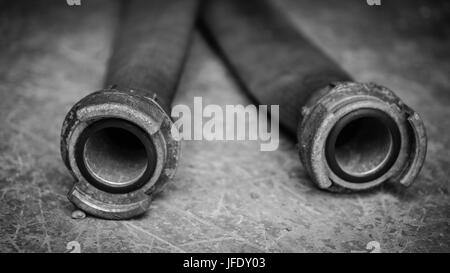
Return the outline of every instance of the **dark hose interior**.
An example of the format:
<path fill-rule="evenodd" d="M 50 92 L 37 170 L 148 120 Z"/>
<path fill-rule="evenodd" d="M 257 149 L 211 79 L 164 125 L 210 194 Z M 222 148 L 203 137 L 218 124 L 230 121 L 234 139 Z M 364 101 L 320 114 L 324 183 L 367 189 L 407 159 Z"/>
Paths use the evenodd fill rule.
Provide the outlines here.
<path fill-rule="evenodd" d="M 84 175 L 93 184 L 100 188 L 110 191 L 122 191 L 130 190 L 137 187 L 148 179 L 152 172 L 155 164 L 155 156 L 154 147 L 148 136 L 138 127 L 124 120 L 116 119 L 110 119 L 95 123 L 84 131 L 79 147 L 79 161 L 80 169 Z"/>
<path fill-rule="evenodd" d="M 361 109 L 350 113 L 339 120 L 332 130 L 327 141 L 326 154 L 328 163 L 330 167 L 337 175 L 346 180 L 352 182 L 367 182 L 377 178 L 385 173 L 394 163 L 398 154 L 399 144 L 400 141 L 398 129 L 394 121 L 384 113 L 378 110 L 372 109 Z"/>

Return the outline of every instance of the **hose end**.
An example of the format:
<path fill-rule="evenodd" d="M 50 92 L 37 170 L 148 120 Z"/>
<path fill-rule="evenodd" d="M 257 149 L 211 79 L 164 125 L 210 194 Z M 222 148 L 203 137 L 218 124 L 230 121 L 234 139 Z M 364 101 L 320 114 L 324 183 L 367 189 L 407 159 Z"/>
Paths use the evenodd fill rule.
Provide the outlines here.
<path fill-rule="evenodd" d="M 169 116 L 154 99 L 146 96 L 147 93 L 138 90 L 120 89 L 107 89 L 95 92 L 85 97 L 73 106 L 66 116 L 62 127 L 61 138 L 61 154 L 65 164 L 76 181 L 68 194 L 68 199 L 81 209 L 95 216 L 108 219 L 127 219 L 143 213 L 148 209 L 153 195 L 161 190 L 166 183 L 174 176 L 180 151 L 180 144 L 176 137 L 176 130 Z"/>
<path fill-rule="evenodd" d="M 302 117 L 297 131 L 300 159 L 314 181 L 320 188 L 332 191 L 358 191 L 373 188 L 387 181 L 393 181 L 409 187 L 420 171 L 425 159 L 427 146 L 427 139 L 424 124 L 419 115 L 406 105 L 390 89 L 371 83 L 340 82 L 331 84 L 315 93 L 302 110 Z"/>

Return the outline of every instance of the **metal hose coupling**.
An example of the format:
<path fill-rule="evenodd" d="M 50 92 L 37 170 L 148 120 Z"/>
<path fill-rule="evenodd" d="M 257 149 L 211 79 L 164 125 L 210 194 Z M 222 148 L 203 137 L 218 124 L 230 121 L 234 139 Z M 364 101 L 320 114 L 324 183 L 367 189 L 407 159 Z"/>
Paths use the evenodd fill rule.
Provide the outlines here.
<path fill-rule="evenodd" d="M 371 83 L 356 83 L 351 76 L 300 32 L 284 12 L 270 0 L 210 0 L 201 13 L 201 26 L 206 37 L 215 47 L 232 72 L 245 88 L 256 103 L 268 105 L 279 105 L 279 116 L 281 124 L 298 139 L 298 148 L 301 160 L 311 178 L 320 188 L 332 191 L 353 191 L 369 189 L 389 180 L 394 181 L 406 186 L 410 185 L 418 174 L 425 159 L 427 140 L 424 125 L 419 115 L 406 105 L 390 89 Z"/>
<path fill-rule="evenodd" d="M 321 90 L 317 90 L 302 109 L 297 134 L 301 161 L 319 188 L 340 191 L 344 189 L 355 190 L 362 190 L 374 187 L 388 180 L 396 181 L 405 186 L 409 186 L 419 173 L 425 159 L 427 143 L 427 139 L 424 125 L 419 115 L 406 105 L 390 89 L 371 83 L 340 82 L 330 84 Z"/>
<path fill-rule="evenodd" d="M 78 207 L 91 214 L 102 218 L 113 219 L 126 219 L 144 213 L 150 205 L 151 197 L 166 183 L 172 178 L 175 172 L 179 155 L 180 145 L 174 138 L 172 134 L 172 123 L 171 119 L 158 103 L 143 92 L 132 90 L 107 89 L 90 94 L 74 105 L 65 118 L 62 130 L 61 145 L 61 153 L 65 164 L 77 181 L 68 194 L 68 198 Z"/>
<path fill-rule="evenodd" d="M 66 116 L 62 127 L 61 140 L 61 152 L 64 163 L 76 180 L 68 195 L 69 199 L 79 208 L 95 216 L 108 219 L 127 219 L 143 213 L 147 210 L 153 197 L 174 176 L 180 152 L 180 144 L 176 136 L 177 132 L 170 117 L 171 105 L 190 42 L 196 12 L 197 0 L 132 0 L 123 2 L 121 18 L 109 63 L 105 81 L 107 88 L 88 95 L 75 104 Z"/>

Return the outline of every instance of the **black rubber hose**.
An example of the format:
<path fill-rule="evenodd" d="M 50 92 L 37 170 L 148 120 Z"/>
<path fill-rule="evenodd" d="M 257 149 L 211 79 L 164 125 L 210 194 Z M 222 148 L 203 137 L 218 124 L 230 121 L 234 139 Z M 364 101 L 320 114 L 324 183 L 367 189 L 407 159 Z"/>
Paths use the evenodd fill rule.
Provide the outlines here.
<path fill-rule="evenodd" d="M 153 195 L 163 189 L 164 185 L 174 176 L 179 156 L 180 144 L 171 117 L 171 105 L 190 44 L 198 7 L 198 0 L 129 0 L 122 3 L 119 23 L 104 83 L 105 89 L 90 94 L 74 105 L 65 118 L 62 129 L 61 152 L 64 162 L 77 181 L 67 196 L 75 205 L 91 214 L 108 219 L 123 219 L 132 217 L 142 213 L 149 207 Z"/>
<path fill-rule="evenodd" d="M 256 104 L 279 105 L 281 124 L 298 137 L 300 157 L 312 179 L 321 188 L 336 191 L 345 189 L 360 190 L 371 188 L 388 180 L 400 181 L 402 185 L 409 185 L 418 174 L 425 158 L 426 146 L 426 138 L 425 129 L 419 115 L 406 105 L 391 91 L 384 87 L 370 83 L 354 83 L 352 77 L 300 32 L 286 14 L 270 0 L 211 0 L 206 2 L 201 14 L 200 25 L 206 37 L 217 50 Z M 382 133 L 374 132 L 374 127 Z"/>
<path fill-rule="evenodd" d="M 197 7 L 197 1 L 193 0 L 132 0 L 130 1 L 121 1 L 122 5 L 120 25 L 117 31 L 112 55 L 109 62 L 107 74 L 105 80 L 105 87 L 115 86 L 144 90 L 152 96 L 156 96 L 158 103 L 170 115 L 170 106 L 175 93 L 185 59 L 186 53 L 190 40 L 195 11 Z"/>
<path fill-rule="evenodd" d="M 335 81 L 350 81 L 351 77 L 297 30 L 283 13 L 269 1 L 263 0 L 230 0 L 218 1 L 212 0 L 207 2 L 202 13 L 202 25 L 226 58 L 225 59 L 234 70 L 251 95 L 259 104 L 274 105 L 280 105 L 280 120 L 292 133 L 296 134 L 300 116 L 300 110 L 299 105 L 304 105 L 313 92 Z"/>

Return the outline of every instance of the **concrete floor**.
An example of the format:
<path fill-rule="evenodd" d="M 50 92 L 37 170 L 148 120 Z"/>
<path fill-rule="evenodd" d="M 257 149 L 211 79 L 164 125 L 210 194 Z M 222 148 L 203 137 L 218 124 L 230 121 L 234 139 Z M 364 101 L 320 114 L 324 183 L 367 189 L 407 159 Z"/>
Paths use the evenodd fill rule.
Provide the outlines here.
<path fill-rule="evenodd" d="M 312 185 L 298 159 L 293 139 L 282 133 L 279 150 L 272 152 L 261 152 L 257 141 L 226 142 L 185 141 L 176 177 L 163 194 L 159 195 L 146 215 L 130 221 L 108 221 L 90 217 L 80 220 L 70 218 L 74 207 L 65 196 L 73 181 L 61 160 L 59 152 L 59 135 L 63 118 L 72 105 L 83 96 L 101 87 L 117 20 L 117 4 L 105 1 L 82 1 L 82 7 L 68 7 L 63 0 L 56 5 L 38 5 L 31 9 L 0 9 L 0 148 L 0 252 L 64 252 L 76 245 L 81 252 L 350 252 L 378 251 L 387 252 L 450 252 L 450 205 L 449 192 L 450 160 L 450 45 L 450 6 L 447 2 L 440 8 L 433 8 L 425 1 L 392 2 L 383 1 L 380 7 L 369 6 L 363 1 L 283 1 L 281 5 L 286 7 L 293 19 L 306 34 L 359 81 L 373 81 L 395 90 L 402 99 L 422 115 L 428 130 L 429 146 L 426 163 L 415 184 L 407 189 L 387 184 L 373 191 L 356 194 L 333 194 L 321 191 Z M 203 96 L 204 103 L 225 104 L 249 104 L 250 100 L 239 88 L 222 63 L 197 33 L 175 103 L 192 104 L 192 96 Z M 374 248 L 366 249 L 368 243 L 373 241 Z"/>

